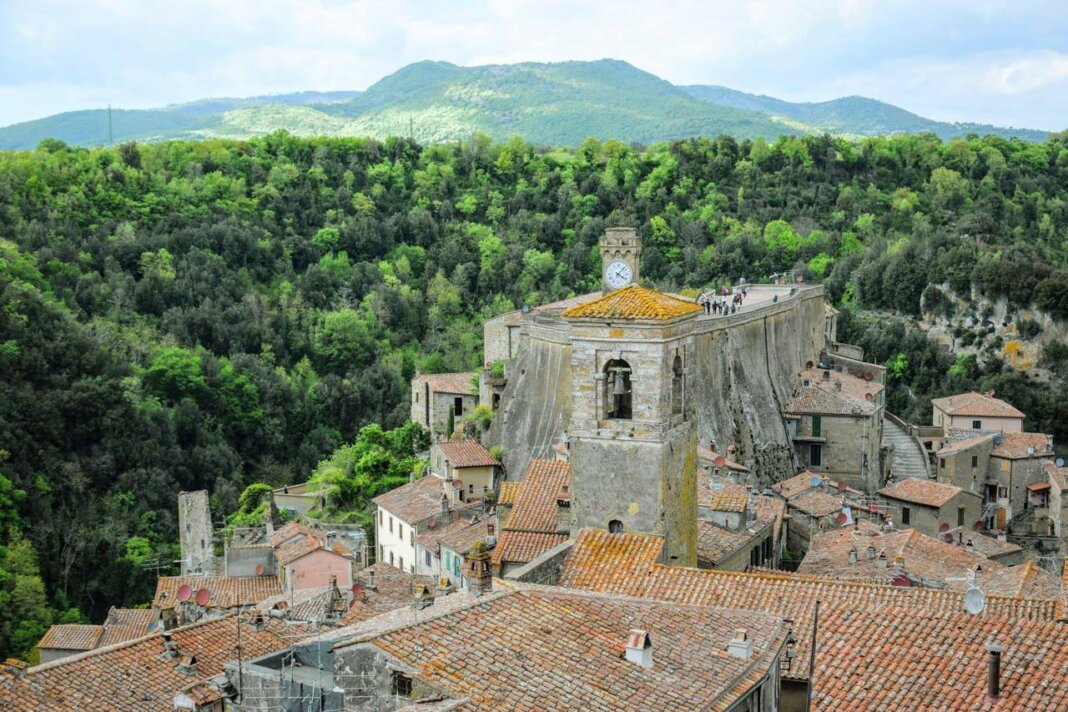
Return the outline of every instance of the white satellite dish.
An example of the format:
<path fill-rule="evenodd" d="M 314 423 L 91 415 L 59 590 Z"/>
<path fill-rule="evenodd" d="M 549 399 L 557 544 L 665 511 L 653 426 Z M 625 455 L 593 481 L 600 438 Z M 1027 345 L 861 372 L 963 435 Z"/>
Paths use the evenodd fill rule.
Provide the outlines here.
<path fill-rule="evenodd" d="M 1063 467 L 1065 462 L 1064 458 L 1057 458 L 1055 461 L 1056 466 L 1059 467 Z"/>
<path fill-rule="evenodd" d="M 965 591 L 964 600 L 965 610 L 972 615 L 976 615 L 980 613 L 985 609 L 986 601 L 985 596 L 979 588 L 972 586 Z"/>
<path fill-rule="evenodd" d="M 810 486 L 814 488 L 822 486 L 822 478 L 819 476 L 813 476 L 810 481 Z"/>

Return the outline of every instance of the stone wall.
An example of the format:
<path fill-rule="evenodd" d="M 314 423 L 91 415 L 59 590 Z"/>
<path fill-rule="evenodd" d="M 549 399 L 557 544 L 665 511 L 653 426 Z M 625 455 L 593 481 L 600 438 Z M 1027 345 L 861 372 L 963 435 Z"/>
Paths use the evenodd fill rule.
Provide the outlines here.
<path fill-rule="evenodd" d="M 213 572 L 214 551 L 213 546 L 213 531 L 208 494 L 205 489 L 192 492 L 180 492 L 178 496 L 179 531 L 182 562 L 181 567 L 182 575 L 201 573 L 209 574 Z"/>

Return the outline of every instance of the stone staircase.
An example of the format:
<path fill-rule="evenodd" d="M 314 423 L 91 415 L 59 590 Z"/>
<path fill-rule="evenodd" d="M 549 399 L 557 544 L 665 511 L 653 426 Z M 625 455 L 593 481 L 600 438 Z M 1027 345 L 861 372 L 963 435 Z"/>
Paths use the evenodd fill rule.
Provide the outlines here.
<path fill-rule="evenodd" d="M 930 475 L 927 465 L 927 455 L 918 441 L 914 438 L 893 419 L 884 417 L 882 447 L 893 446 L 891 465 L 891 471 L 896 479 L 910 478 L 930 479 Z"/>

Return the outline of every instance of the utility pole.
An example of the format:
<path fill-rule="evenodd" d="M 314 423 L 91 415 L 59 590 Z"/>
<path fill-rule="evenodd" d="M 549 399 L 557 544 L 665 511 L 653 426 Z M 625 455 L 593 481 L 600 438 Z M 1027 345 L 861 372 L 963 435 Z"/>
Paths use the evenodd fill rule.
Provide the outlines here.
<path fill-rule="evenodd" d="M 113 145 L 113 138 L 112 115 L 112 111 L 110 103 L 108 105 L 108 144 L 109 146 Z"/>

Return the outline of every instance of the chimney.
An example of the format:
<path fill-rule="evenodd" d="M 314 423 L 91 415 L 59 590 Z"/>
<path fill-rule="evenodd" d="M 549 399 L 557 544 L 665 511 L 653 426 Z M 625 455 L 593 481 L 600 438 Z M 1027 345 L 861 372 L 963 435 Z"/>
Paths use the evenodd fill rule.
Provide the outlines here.
<path fill-rule="evenodd" d="M 965 545 L 965 549 L 968 554 L 974 553 L 974 545 L 973 541 L 969 538 Z"/>
<path fill-rule="evenodd" d="M 181 673 L 192 676 L 196 674 L 197 668 L 197 660 L 195 655 L 191 655 L 189 656 L 181 656 L 180 662 L 176 665 L 176 669 Z"/>
<path fill-rule="evenodd" d="M 822 380 L 826 381 L 830 381 L 831 379 L 831 375 L 830 370 L 824 370 L 822 374 Z"/>
<path fill-rule="evenodd" d="M 752 654 L 752 641 L 748 639 L 746 629 L 737 629 L 735 637 L 729 642 L 728 649 L 730 656 L 746 660 L 750 658 Z"/>
<path fill-rule="evenodd" d="M 450 511 L 449 504 L 449 500 L 446 494 L 442 494 L 441 501 L 441 514 L 446 518 Z M 442 522 L 445 523 L 445 521 Z"/>
<path fill-rule="evenodd" d="M 877 568 L 883 569 L 887 568 L 887 558 L 885 552 L 880 552 L 878 556 L 876 564 Z"/>
<path fill-rule="evenodd" d="M 469 563 L 469 569 L 466 575 L 469 590 L 477 596 L 492 592 L 492 573 L 490 565 L 490 554 L 484 541 L 476 541 L 467 554 L 466 558 Z"/>
<path fill-rule="evenodd" d="M 900 574 L 904 573 L 904 564 L 905 560 L 903 555 L 899 555 L 895 557 L 895 573 Z"/>
<path fill-rule="evenodd" d="M 841 392 L 842 390 L 842 383 L 839 379 L 838 381 L 835 381 L 835 387 L 836 391 Z"/>
<path fill-rule="evenodd" d="M 858 553 L 855 547 L 849 550 L 848 557 L 849 564 L 853 565 L 857 563 Z"/>
<path fill-rule="evenodd" d="M 1003 647 L 995 643 L 988 643 L 985 647 L 989 654 L 988 659 L 987 682 L 987 693 L 989 697 L 995 699 L 1000 696 L 1000 670 L 1001 654 L 1003 651 Z"/>
<path fill-rule="evenodd" d="M 627 661 L 633 662 L 644 668 L 649 669 L 653 667 L 651 639 L 647 631 L 639 629 L 631 629 L 628 634 L 624 656 Z"/>
<path fill-rule="evenodd" d="M 366 588 L 373 590 L 375 589 L 375 573 L 374 569 L 369 569 L 366 573 Z"/>
<path fill-rule="evenodd" d="M 162 635 L 164 652 L 160 655 L 165 659 L 178 659 L 179 657 L 178 645 L 167 632 Z"/>
<path fill-rule="evenodd" d="M 434 595 L 438 597 L 448 595 L 456 591 L 448 577 L 442 576 L 439 580 Z"/>
<path fill-rule="evenodd" d="M 876 558 L 876 550 L 874 545 L 869 545 L 866 550 L 866 557 L 868 560 L 872 560 Z"/>
<path fill-rule="evenodd" d="M 421 610 L 432 605 L 435 598 L 426 584 L 420 584 L 415 589 L 411 606 L 412 610 Z"/>

